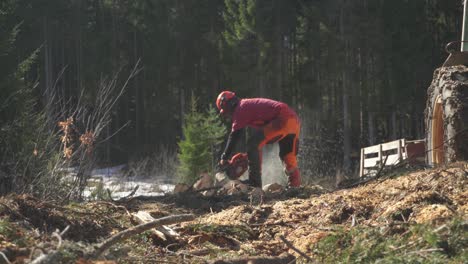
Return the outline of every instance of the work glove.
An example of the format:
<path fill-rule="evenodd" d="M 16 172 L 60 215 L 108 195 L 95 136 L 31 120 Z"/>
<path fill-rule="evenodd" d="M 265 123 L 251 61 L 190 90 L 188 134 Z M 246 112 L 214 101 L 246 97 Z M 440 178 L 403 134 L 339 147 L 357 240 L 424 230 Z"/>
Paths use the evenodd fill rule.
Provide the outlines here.
<path fill-rule="evenodd" d="M 225 153 L 222 153 L 221 157 L 220 158 L 219 165 L 223 166 L 224 165 L 228 163 L 227 157 Z"/>

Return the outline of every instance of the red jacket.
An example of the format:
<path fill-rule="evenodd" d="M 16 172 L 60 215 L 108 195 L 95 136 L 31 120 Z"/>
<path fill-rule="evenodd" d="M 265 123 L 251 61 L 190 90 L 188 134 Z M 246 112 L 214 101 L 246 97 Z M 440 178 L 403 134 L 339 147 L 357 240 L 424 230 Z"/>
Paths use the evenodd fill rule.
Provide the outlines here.
<path fill-rule="evenodd" d="M 287 104 L 269 99 L 263 98 L 251 98 L 247 99 L 241 99 L 239 102 L 232 115 L 232 132 L 241 129 L 245 127 L 249 127 L 260 128 L 274 119 L 279 117 L 282 115 L 296 115 L 294 111 L 289 108 Z"/>
<path fill-rule="evenodd" d="M 297 118 L 296 114 L 287 104 L 269 99 L 263 98 L 250 98 L 246 99 L 241 99 L 232 114 L 232 125 L 231 132 L 224 151 L 220 159 L 227 159 L 230 155 L 234 146 L 239 138 L 241 129 L 247 127 L 260 128 L 262 127 L 271 121 L 280 117 L 286 117 L 293 116 Z"/>

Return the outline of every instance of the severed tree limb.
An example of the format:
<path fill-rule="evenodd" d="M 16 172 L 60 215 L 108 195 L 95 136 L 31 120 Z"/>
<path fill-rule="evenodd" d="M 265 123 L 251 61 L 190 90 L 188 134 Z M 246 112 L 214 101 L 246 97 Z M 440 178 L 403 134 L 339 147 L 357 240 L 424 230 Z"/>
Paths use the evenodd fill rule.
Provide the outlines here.
<path fill-rule="evenodd" d="M 136 193 L 140 186 L 138 185 L 137 184 L 133 190 L 132 190 L 130 194 L 124 197 L 123 197 L 116 201 L 117 202 L 125 202 L 127 201 Z"/>
<path fill-rule="evenodd" d="M 128 195 L 117 200 L 114 200 L 111 195 L 111 192 L 109 188 L 106 189 L 109 199 L 112 202 L 119 203 L 123 203 L 128 202 L 137 191 L 139 189 L 139 185 L 136 185 L 132 191 Z"/>
<path fill-rule="evenodd" d="M 121 241 L 129 238 L 134 235 L 139 234 L 145 231 L 158 226 L 172 224 L 177 223 L 194 220 L 195 216 L 191 214 L 182 214 L 178 215 L 163 217 L 147 223 L 138 225 L 118 233 L 112 236 L 101 243 L 97 247 L 92 253 L 91 251 L 90 257 L 98 258 L 102 253 L 113 245 Z"/>
<path fill-rule="evenodd" d="M 315 261 L 304 253 L 295 247 L 292 243 L 287 240 L 286 239 L 284 236 L 280 235 L 279 237 L 288 247 L 296 252 L 306 259 L 311 263 L 316 263 L 316 261 Z"/>
<path fill-rule="evenodd" d="M 353 188 L 360 185 L 373 181 L 380 178 L 381 177 L 381 173 L 384 171 L 386 162 L 387 162 L 389 155 L 385 156 L 385 159 L 381 165 L 375 176 L 371 177 L 368 178 L 364 180 L 360 180 L 347 185 L 341 187 L 340 189 L 346 189 Z M 394 167 L 396 167 L 395 165 Z"/>
<path fill-rule="evenodd" d="M 55 263 L 60 262 L 61 254 L 59 250 L 61 248 L 62 244 L 62 236 L 69 230 L 70 226 L 69 225 L 61 232 L 58 230 L 52 233 L 52 237 L 54 237 L 58 239 L 58 244 L 55 250 L 51 250 L 48 254 L 44 254 L 41 249 L 41 254 L 35 259 L 30 262 L 32 264 L 40 264 Z M 32 250 L 30 255 L 32 256 L 35 250 L 36 249 Z"/>
<path fill-rule="evenodd" d="M 11 264 L 11 263 L 7 257 L 4 253 L 0 251 L 0 257 L 1 255 L 7 264 Z"/>
<path fill-rule="evenodd" d="M 238 258 L 234 259 L 226 259 L 224 258 L 211 261 L 209 264 L 243 264 L 247 263 L 252 264 L 279 264 L 292 263 L 290 264 L 296 263 L 296 259 L 293 255 L 285 253 L 284 253 L 279 256 L 269 257 L 267 256 Z"/>
<path fill-rule="evenodd" d="M 175 232 L 175 231 L 164 225 L 160 225 L 150 230 L 162 240 L 165 241 L 174 239 L 179 236 L 179 234 Z M 149 212 L 145 211 L 139 211 L 136 213 L 132 213 L 132 218 L 135 219 L 138 224 L 142 224 L 150 222 L 156 220 L 156 219 L 151 216 Z"/>
<path fill-rule="evenodd" d="M 379 170 L 375 176 L 374 178 L 376 178 L 376 179 L 380 177 L 381 174 L 384 169 L 389 156 L 388 154 L 385 158 L 384 162 L 382 163 L 380 168 L 379 169 Z"/>

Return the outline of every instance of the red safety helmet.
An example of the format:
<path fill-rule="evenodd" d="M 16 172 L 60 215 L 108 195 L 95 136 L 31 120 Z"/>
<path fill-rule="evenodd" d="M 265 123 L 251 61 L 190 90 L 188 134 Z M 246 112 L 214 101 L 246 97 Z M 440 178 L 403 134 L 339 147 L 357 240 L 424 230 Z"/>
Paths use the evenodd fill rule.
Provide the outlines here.
<path fill-rule="evenodd" d="M 218 96 L 216 102 L 217 107 L 220 111 L 220 114 L 224 114 L 227 112 L 232 112 L 232 111 L 237 104 L 238 103 L 238 99 L 235 93 L 230 91 L 222 91 Z"/>

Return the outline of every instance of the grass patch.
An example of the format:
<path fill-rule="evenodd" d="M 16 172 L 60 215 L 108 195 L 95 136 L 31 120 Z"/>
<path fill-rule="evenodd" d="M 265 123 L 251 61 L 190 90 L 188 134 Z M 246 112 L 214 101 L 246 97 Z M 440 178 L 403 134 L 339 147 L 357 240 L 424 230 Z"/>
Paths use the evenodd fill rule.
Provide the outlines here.
<path fill-rule="evenodd" d="M 223 235 L 229 237 L 233 237 L 240 241 L 244 241 L 255 238 L 255 235 L 251 229 L 247 226 L 239 225 L 214 225 L 198 224 L 194 224 L 196 225 L 191 225 L 187 227 L 188 232 L 199 233 L 214 234 Z"/>
<path fill-rule="evenodd" d="M 16 224 L 12 223 L 5 219 L 0 219 L 0 247 L 3 246 L 13 246 L 24 247 L 30 244 L 28 238 L 25 233 L 25 231 L 19 228 Z M 2 243 L 3 240 L 5 244 Z"/>
<path fill-rule="evenodd" d="M 415 224 L 406 226 L 406 231 L 397 233 L 389 232 L 388 228 L 358 227 L 347 229 L 342 228 L 330 234 L 314 245 L 312 250 L 318 260 L 322 263 L 372 263 L 376 262 L 381 263 L 463 263 L 468 260 L 468 255 L 466 251 L 468 247 L 468 222 L 458 219 L 454 220 L 441 226 Z"/>

